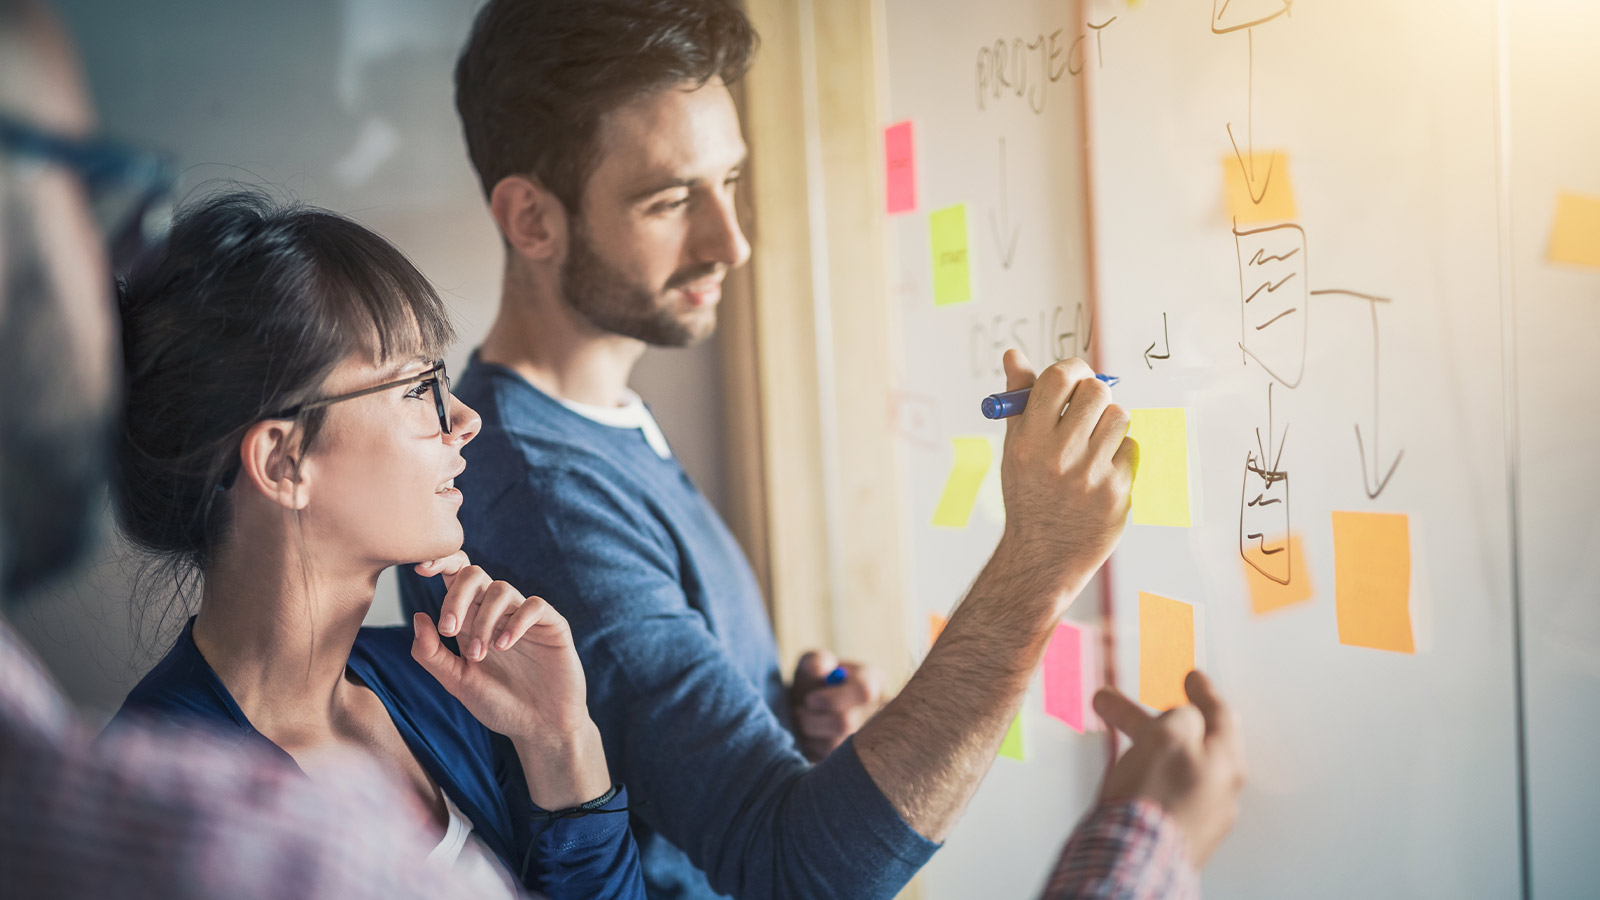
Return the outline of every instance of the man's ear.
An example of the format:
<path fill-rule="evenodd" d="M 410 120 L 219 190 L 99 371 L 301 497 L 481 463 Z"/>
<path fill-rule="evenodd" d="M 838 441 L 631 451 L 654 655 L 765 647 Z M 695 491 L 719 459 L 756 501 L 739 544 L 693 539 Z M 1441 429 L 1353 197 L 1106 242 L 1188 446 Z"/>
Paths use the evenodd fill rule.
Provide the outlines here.
<path fill-rule="evenodd" d="M 500 180 L 493 188 L 489 200 L 491 213 L 508 245 L 519 255 L 532 260 L 559 259 L 564 255 L 567 237 L 568 218 L 565 205 L 534 177 L 521 175 L 510 175 Z"/>
<path fill-rule="evenodd" d="M 306 478 L 299 430 L 291 420 L 272 419 L 258 422 L 246 431 L 240 446 L 241 467 L 236 487 L 248 487 L 287 509 L 302 510 L 309 505 L 310 490 Z"/>

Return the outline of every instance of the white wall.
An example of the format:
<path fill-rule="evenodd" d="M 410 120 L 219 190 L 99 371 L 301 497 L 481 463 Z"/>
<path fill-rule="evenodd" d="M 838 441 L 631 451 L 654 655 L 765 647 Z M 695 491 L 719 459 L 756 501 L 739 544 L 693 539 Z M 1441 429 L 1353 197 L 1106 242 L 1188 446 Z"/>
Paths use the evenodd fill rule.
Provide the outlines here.
<path fill-rule="evenodd" d="M 466 154 L 452 102 L 452 67 L 480 0 L 278 0 L 272 4 L 182 0 L 118 4 L 107 0 L 61 0 L 55 5 L 79 43 L 106 133 L 177 154 L 183 173 L 179 191 L 213 186 L 218 179 L 279 185 L 303 200 L 348 214 L 396 242 L 442 291 L 454 310 L 462 341 L 448 357 L 457 372 L 492 320 L 498 297 L 501 249 Z M 164 635 L 134 635 L 152 623 L 132 614 L 126 561 L 111 543 L 91 572 L 14 617 L 77 701 L 96 710 L 113 708 L 169 641 Z M 720 509 L 725 498 L 718 352 L 714 340 L 691 350 L 647 353 L 634 378 L 691 477 Z M 385 579 L 370 621 L 398 621 L 392 581 Z"/>

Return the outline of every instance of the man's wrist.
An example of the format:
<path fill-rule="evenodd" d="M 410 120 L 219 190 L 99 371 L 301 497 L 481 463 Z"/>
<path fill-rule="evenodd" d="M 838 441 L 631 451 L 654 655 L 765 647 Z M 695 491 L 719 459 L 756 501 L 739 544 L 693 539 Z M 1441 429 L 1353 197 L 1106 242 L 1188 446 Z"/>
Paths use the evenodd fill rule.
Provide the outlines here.
<path fill-rule="evenodd" d="M 1056 559 L 1054 549 L 1044 542 L 1028 539 L 1007 531 L 1001 537 L 980 580 L 988 579 L 985 594 L 993 594 L 1012 607 L 1036 608 L 1052 621 L 1060 617 L 1093 577 L 1094 570 L 1081 571 L 1082 567 L 1061 563 Z"/>

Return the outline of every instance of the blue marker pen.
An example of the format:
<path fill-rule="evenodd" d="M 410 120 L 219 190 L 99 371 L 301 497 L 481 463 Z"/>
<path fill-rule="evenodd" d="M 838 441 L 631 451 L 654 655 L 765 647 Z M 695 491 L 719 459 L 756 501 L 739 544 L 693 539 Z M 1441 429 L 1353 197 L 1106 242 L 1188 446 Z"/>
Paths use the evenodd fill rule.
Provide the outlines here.
<path fill-rule="evenodd" d="M 982 414 L 988 419 L 1002 419 L 1017 415 L 1023 412 L 1032 388 L 1025 388 L 1018 390 L 993 394 L 983 399 L 981 403 Z M 1096 373 L 1095 378 L 1111 387 L 1120 382 L 1118 377 Z"/>
<path fill-rule="evenodd" d="M 825 679 L 825 684 L 829 686 L 836 686 L 842 684 L 847 680 L 848 674 L 846 669 L 841 665 L 829 672 Z"/>

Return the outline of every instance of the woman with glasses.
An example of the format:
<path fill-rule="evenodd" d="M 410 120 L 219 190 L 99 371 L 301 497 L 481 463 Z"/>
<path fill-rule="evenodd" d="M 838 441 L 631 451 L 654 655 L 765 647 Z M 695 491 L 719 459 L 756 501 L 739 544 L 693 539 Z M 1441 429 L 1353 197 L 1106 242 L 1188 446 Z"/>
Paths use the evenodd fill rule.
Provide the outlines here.
<path fill-rule="evenodd" d="M 120 293 L 127 386 L 117 445 L 115 502 L 121 529 L 151 557 L 141 582 L 150 601 L 200 600 L 173 648 L 130 694 L 118 719 L 140 716 L 206 724 L 293 765 L 314 782 L 336 756 L 352 751 L 377 757 L 408 787 L 440 841 L 430 857 L 490 897 L 514 895 L 519 886 L 553 898 L 643 898 L 644 892 L 622 788 L 614 786 L 585 699 L 585 680 L 566 621 L 539 597 L 526 597 L 467 563 L 457 516 L 462 448 L 480 428 L 476 413 L 451 396 L 441 353 L 454 337 L 440 298 L 396 248 L 360 226 L 323 210 L 276 206 L 258 193 L 231 193 L 181 212 L 165 243 L 138 261 Z M 449 592 L 437 626 L 423 614 L 403 628 L 362 628 L 381 571 L 399 563 L 444 580 Z"/>

